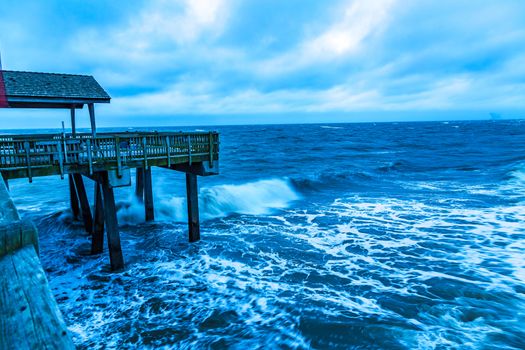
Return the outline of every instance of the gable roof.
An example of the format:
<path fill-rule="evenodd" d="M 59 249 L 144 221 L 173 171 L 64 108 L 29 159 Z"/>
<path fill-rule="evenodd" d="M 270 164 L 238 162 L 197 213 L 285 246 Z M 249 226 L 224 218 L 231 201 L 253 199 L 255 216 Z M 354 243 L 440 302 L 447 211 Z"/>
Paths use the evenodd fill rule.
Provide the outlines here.
<path fill-rule="evenodd" d="M 109 103 L 111 98 L 92 76 L 84 75 L 61 74 L 18 71 L 0 71 L 3 76 L 3 80 L 5 87 L 5 94 L 9 107 L 29 108 L 33 107 L 42 108 L 79 107 L 86 103 Z"/>

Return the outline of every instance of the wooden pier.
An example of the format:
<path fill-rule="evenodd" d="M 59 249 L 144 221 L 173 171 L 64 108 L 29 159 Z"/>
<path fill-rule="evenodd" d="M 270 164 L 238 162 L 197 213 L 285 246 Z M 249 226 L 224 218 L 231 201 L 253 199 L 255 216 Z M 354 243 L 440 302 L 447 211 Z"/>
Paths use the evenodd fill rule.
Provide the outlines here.
<path fill-rule="evenodd" d="M 94 103 L 109 103 L 110 97 L 91 76 L 22 72 L 0 71 L 3 76 L 5 96 L 9 108 L 43 108 L 66 109 L 70 111 L 71 128 L 69 133 L 45 134 L 0 135 L 0 172 L 8 188 L 9 179 L 26 178 L 31 182 L 34 177 L 56 175 L 68 178 L 71 210 L 73 217 L 82 221 L 86 230 L 92 237 L 91 253 L 96 254 L 103 252 L 105 227 L 111 267 L 115 271 L 124 267 L 113 188 L 131 185 L 131 169 L 136 169 L 135 193 L 140 202 L 144 203 L 145 221 L 154 220 L 154 208 L 151 167 L 155 166 L 186 173 L 189 242 L 200 240 L 197 176 L 206 176 L 218 174 L 219 164 L 219 135 L 215 132 L 127 132 L 97 133 Z M 76 133 L 77 110 L 82 109 L 85 104 L 88 108 L 91 128 L 91 133 Z M 85 186 L 87 182 L 93 182 L 95 197 L 90 204 Z"/>
<path fill-rule="evenodd" d="M 118 133 L 106 134 L 100 133 L 95 136 L 90 134 L 38 135 L 5 135 L 0 137 L 0 171 L 7 185 L 9 179 L 28 178 L 30 182 L 34 177 L 55 175 L 68 176 L 70 189 L 70 202 L 73 216 L 82 220 L 86 231 L 92 235 L 92 254 L 99 254 L 103 248 L 103 228 L 106 227 L 108 245 L 112 270 L 121 269 L 124 265 L 120 241 L 113 188 L 131 185 L 131 169 L 136 169 L 136 187 L 135 192 L 140 201 L 144 203 L 146 221 L 154 220 L 154 208 L 151 167 L 156 166 L 186 173 L 188 202 L 189 239 L 191 243 L 199 240 L 200 232 L 198 215 L 197 184 L 197 177 L 218 174 L 219 138 L 216 132 L 200 133 L 153 133 Z M 91 213 L 91 205 L 86 194 L 85 179 L 94 181 L 95 197 L 93 201 L 94 213 Z"/>

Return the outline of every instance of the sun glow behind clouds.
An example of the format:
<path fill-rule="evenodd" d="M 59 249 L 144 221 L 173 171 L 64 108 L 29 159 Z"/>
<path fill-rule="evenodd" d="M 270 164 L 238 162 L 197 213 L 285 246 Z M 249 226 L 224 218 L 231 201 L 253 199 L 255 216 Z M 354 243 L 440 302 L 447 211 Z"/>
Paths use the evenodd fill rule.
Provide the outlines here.
<path fill-rule="evenodd" d="M 363 41 L 370 35 L 378 32 L 386 27 L 388 19 L 388 13 L 394 4 L 394 0 L 378 0 L 376 1 L 352 1 L 347 3 L 343 12 L 342 19 L 333 24 L 328 30 L 312 40 L 305 45 L 305 51 L 322 56 L 326 55 L 330 56 L 334 55 L 338 56 L 350 53 L 358 50 Z"/>
<path fill-rule="evenodd" d="M 505 0 L 500 2 L 388 0 L 336 0 L 319 2 L 315 0 L 269 0 L 253 1 L 231 0 L 135 0 L 110 7 L 102 1 L 82 5 L 51 0 L 44 6 L 35 0 L 12 4 L 12 12 L 0 14 L 0 40 L 5 68 L 44 71 L 64 71 L 93 74 L 114 97 L 108 113 L 123 116 L 199 114 L 302 113 L 334 113 L 429 110 L 483 110 L 488 117 L 488 112 L 505 110 L 524 111 L 525 93 L 525 1 Z M 68 10 L 74 20 L 62 22 L 60 14 Z"/>

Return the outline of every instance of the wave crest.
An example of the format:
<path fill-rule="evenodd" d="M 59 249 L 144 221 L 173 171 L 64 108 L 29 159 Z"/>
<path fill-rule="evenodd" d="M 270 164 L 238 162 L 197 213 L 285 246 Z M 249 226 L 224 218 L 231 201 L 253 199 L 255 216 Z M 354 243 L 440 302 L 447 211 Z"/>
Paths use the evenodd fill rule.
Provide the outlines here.
<path fill-rule="evenodd" d="M 201 220 L 206 220 L 228 216 L 234 214 L 261 215 L 268 214 L 275 210 L 287 208 L 292 201 L 301 198 L 287 179 L 267 179 L 253 182 L 235 185 L 219 185 L 207 188 L 202 188 L 199 193 L 200 214 Z M 155 211 L 156 219 L 163 221 L 187 222 L 186 201 L 185 197 L 170 197 L 168 198 L 159 198 L 155 204 Z M 144 221 L 144 208 L 135 198 L 128 203 L 121 205 L 118 214 L 120 222 L 124 224 L 135 224 Z"/>

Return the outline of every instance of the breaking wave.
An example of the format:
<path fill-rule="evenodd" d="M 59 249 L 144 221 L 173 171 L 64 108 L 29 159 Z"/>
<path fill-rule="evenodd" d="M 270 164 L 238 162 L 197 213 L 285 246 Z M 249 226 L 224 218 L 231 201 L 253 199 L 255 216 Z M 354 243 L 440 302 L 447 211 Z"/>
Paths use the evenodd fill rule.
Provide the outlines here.
<path fill-rule="evenodd" d="M 276 210 L 287 208 L 291 202 L 300 199 L 300 195 L 295 190 L 288 179 L 266 179 L 253 182 L 235 185 L 219 185 L 207 188 L 202 188 L 199 193 L 200 216 L 203 221 L 228 216 L 233 214 L 258 215 L 269 214 Z M 157 220 L 164 221 L 184 222 L 187 220 L 186 201 L 185 197 L 170 197 L 158 198 L 155 204 L 155 214 Z M 144 206 L 132 197 L 129 202 L 121 203 L 118 214 L 120 222 L 124 224 L 136 224 L 144 221 Z"/>

